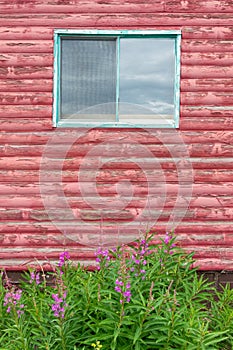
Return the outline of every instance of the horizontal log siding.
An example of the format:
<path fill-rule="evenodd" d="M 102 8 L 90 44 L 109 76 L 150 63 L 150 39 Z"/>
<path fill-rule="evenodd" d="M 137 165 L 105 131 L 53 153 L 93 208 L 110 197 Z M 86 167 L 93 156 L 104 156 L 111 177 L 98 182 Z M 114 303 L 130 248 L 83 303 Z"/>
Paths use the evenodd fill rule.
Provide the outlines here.
<path fill-rule="evenodd" d="M 44 207 L 40 191 L 40 162 L 47 143 L 54 133 L 52 126 L 53 50 L 53 32 L 55 28 L 98 29 L 182 29 L 180 131 L 189 152 L 193 170 L 194 183 L 188 211 L 176 229 L 178 241 L 189 251 L 195 251 L 198 266 L 204 270 L 233 270 L 233 128 L 233 5 L 231 0 L 173 0 L 169 1 L 119 0 L 104 1 L 44 0 L 12 1 L 0 0 L 0 215 L 0 265 L 13 269 L 24 269 L 28 263 L 33 264 L 35 260 L 46 263 L 57 260 L 59 253 L 65 249 L 69 250 L 72 257 L 86 264 L 93 263 L 95 248 L 78 244 L 71 236 L 67 239 L 55 226 Z M 143 210 L 148 193 L 148 179 L 151 175 L 152 210 L 144 215 L 141 227 L 146 227 L 147 220 L 152 215 L 159 218 L 152 232 L 157 232 L 156 239 L 163 236 L 168 221 L 177 199 L 177 171 L 168 149 L 156 137 L 141 130 L 98 129 L 90 131 L 71 147 L 63 164 L 62 189 L 70 206 L 70 213 L 64 212 L 59 196 L 54 197 L 52 190 L 60 167 L 58 159 L 51 159 L 45 187 L 50 203 L 54 205 L 53 218 L 70 232 L 76 227 L 75 217 L 78 221 L 80 233 L 99 239 L 94 226 L 102 225 L 102 237 L 107 240 L 117 235 L 117 226 L 135 218 L 138 211 Z M 122 148 L 134 147 L 135 140 L 149 151 L 159 162 L 165 179 L 160 180 L 161 170 L 153 171 L 154 164 L 139 153 L 133 162 L 109 160 L 106 155 L 102 156 L 103 166 L 97 175 L 98 193 L 104 203 L 112 200 L 114 205 L 101 216 L 99 211 L 90 207 L 89 203 L 95 202 L 96 193 L 90 191 L 83 199 L 82 186 L 77 180 L 77 174 L 86 153 L 98 145 L 98 151 L 88 165 L 85 175 L 86 189 L 94 182 L 88 170 L 97 168 L 106 146 L 118 154 Z M 132 199 L 127 193 L 120 202 L 116 184 L 127 179 L 131 181 L 134 191 Z M 165 139 L 170 148 L 178 148 L 177 139 L 173 132 L 167 130 Z M 166 199 L 161 203 L 159 181 L 166 181 Z M 147 178 L 138 165 L 143 159 L 147 164 Z M 55 141 L 58 153 L 64 146 L 62 136 Z M 132 227 L 124 233 L 133 238 Z M 117 144 L 118 139 L 124 140 L 123 144 Z M 89 228 L 84 222 L 93 223 Z M 154 175 L 159 180 L 154 183 Z M 71 138 L 75 132 L 70 131 Z M 186 200 L 184 195 L 181 200 Z"/>

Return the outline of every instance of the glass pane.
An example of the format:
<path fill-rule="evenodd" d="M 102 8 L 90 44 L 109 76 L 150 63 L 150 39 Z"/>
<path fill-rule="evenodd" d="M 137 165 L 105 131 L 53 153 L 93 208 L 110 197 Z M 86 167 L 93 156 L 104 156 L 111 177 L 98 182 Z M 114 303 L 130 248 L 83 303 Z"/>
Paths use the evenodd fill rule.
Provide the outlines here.
<path fill-rule="evenodd" d="M 119 113 L 121 121 L 154 123 L 155 121 L 158 123 L 168 120 L 172 121 L 174 113 L 174 88 L 175 66 L 175 39 L 169 38 L 141 38 L 133 39 L 130 38 L 126 39 L 121 39 L 120 46 L 120 100 Z"/>
<path fill-rule="evenodd" d="M 61 44 L 61 119 L 74 119 L 80 121 L 115 121 L 116 97 L 116 39 L 105 39 L 63 38 Z"/>

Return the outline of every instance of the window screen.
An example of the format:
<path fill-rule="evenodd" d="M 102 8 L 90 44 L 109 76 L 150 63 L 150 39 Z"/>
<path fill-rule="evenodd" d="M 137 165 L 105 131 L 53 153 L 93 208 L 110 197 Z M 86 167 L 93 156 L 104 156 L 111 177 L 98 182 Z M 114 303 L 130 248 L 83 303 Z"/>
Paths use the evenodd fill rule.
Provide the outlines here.
<path fill-rule="evenodd" d="M 61 98 L 60 102 L 61 114 L 61 119 L 73 118 L 82 121 L 103 120 L 115 120 L 116 82 L 116 39 L 87 39 L 83 38 L 75 39 L 66 38 L 61 40 Z"/>

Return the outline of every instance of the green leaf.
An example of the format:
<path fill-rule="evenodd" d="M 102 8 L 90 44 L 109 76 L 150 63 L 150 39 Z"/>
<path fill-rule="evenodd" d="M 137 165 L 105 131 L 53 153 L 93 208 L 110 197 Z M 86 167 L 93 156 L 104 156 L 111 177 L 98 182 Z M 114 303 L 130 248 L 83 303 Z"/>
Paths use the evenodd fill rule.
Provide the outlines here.
<path fill-rule="evenodd" d="M 141 334 L 141 327 L 137 327 L 137 328 L 134 335 L 133 343 L 134 345 L 139 338 Z"/>

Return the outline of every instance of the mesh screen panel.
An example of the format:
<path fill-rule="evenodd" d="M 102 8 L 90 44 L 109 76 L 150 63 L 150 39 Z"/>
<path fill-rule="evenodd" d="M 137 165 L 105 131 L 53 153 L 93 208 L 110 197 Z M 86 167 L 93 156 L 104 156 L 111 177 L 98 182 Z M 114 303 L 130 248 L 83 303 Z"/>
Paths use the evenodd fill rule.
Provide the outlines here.
<path fill-rule="evenodd" d="M 107 39 L 66 38 L 61 40 L 61 86 L 60 95 L 61 106 L 60 104 L 61 118 L 64 119 L 68 118 L 82 121 L 114 121 L 116 112 L 116 81 L 117 75 L 116 66 L 116 42 L 115 38 Z"/>

